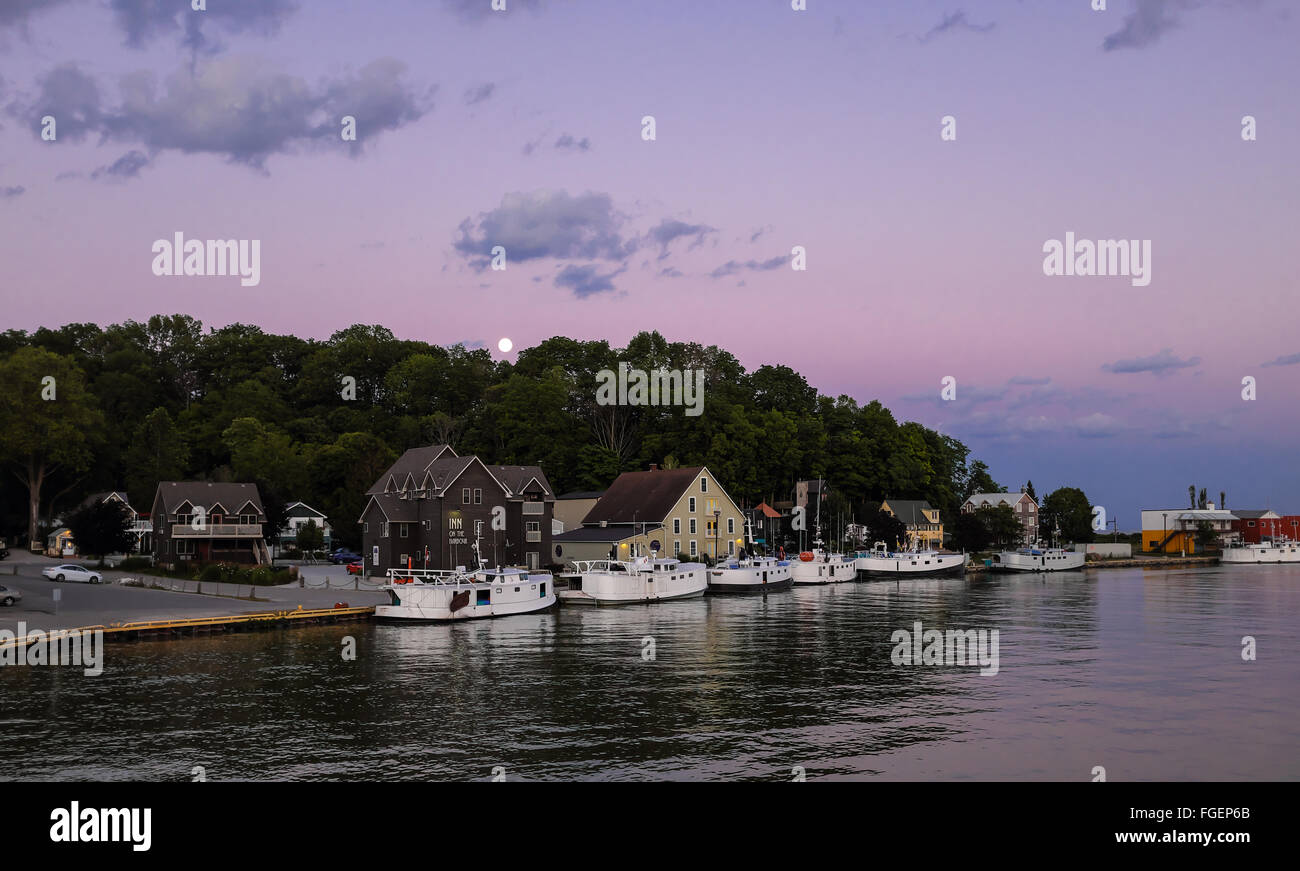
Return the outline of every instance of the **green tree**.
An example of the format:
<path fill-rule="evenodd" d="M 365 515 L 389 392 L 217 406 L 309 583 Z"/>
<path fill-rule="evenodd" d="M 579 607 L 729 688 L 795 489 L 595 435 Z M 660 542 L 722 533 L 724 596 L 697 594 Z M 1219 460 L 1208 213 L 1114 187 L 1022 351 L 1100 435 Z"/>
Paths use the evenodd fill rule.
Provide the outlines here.
<path fill-rule="evenodd" d="M 93 459 L 93 435 L 102 428 L 102 417 L 86 388 L 84 373 L 72 359 L 39 348 L 19 348 L 0 364 L 0 459 L 27 489 L 28 538 L 37 541 L 42 487 L 48 476 L 64 467 L 75 470 L 87 469 Z"/>
<path fill-rule="evenodd" d="M 125 455 L 127 471 L 126 483 L 132 503 L 136 505 L 150 505 L 161 481 L 184 479 L 189 453 L 188 446 L 166 409 L 159 407 L 150 412 L 135 429 L 131 444 Z"/>
<path fill-rule="evenodd" d="M 960 512 L 953 523 L 953 544 L 962 551 L 968 553 L 980 552 L 987 550 L 992 541 L 991 535 L 983 517 L 977 512 Z"/>
<path fill-rule="evenodd" d="M 300 551 L 308 553 L 322 549 L 324 544 L 324 536 L 323 531 L 312 518 L 305 523 L 299 526 L 296 533 L 296 544 Z"/>
<path fill-rule="evenodd" d="M 1076 543 L 1085 543 L 1093 540 L 1091 504 L 1082 490 L 1074 487 L 1061 487 L 1049 494 L 1044 500 L 1040 509 L 1040 527 L 1045 534 L 1055 534 L 1058 529 L 1061 540 Z"/>
<path fill-rule="evenodd" d="M 116 499 L 92 502 L 80 508 L 68 517 L 67 526 L 80 553 L 102 557 L 109 554 L 127 552 L 135 542 L 130 530 L 131 518 L 126 506 Z"/>
<path fill-rule="evenodd" d="M 900 550 L 907 542 L 907 532 L 906 525 L 894 515 L 878 508 L 874 513 L 867 514 L 864 524 L 867 528 L 868 535 L 873 543 L 877 541 L 883 541 L 891 551 Z"/>
<path fill-rule="evenodd" d="M 990 476 L 988 466 L 982 461 L 976 460 L 971 464 L 969 474 L 964 486 L 962 495 L 963 501 L 975 493 L 998 493 L 1005 492 L 1005 488 L 995 482 Z"/>
<path fill-rule="evenodd" d="M 1038 499 L 1031 479 L 1027 483 L 1025 492 L 1032 498 L 1037 505 Z"/>
<path fill-rule="evenodd" d="M 1003 546 L 1009 546 L 1022 543 L 1024 538 L 1024 529 L 1011 506 L 1002 504 L 995 506 L 983 506 L 975 512 L 983 523 L 990 539 L 993 543 Z"/>

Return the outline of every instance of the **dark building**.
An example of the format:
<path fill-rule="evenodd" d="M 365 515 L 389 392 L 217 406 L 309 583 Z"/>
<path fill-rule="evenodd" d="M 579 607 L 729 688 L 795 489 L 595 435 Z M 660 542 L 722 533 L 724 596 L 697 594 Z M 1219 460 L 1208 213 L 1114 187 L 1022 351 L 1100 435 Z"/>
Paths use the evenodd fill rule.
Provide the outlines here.
<path fill-rule="evenodd" d="M 271 563 L 262 533 L 267 518 L 256 485 L 248 483 L 180 482 L 160 482 L 152 505 L 153 551 L 157 564 L 172 566 L 189 561 L 204 562 L 221 562 L 262 565 Z"/>
<path fill-rule="evenodd" d="M 368 499 L 360 519 L 366 572 L 380 575 L 399 567 L 446 569 L 474 566 L 473 546 L 477 536 L 484 564 L 539 569 L 551 548 L 551 528 L 555 496 L 540 466 L 486 465 L 476 456 L 459 457 L 447 444 L 408 449 L 367 492 Z"/>

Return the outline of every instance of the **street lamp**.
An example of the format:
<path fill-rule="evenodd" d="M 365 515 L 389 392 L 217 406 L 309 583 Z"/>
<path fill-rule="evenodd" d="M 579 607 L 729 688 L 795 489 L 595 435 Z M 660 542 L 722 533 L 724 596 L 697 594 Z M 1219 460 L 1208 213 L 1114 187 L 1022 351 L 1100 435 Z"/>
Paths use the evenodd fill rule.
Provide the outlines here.
<path fill-rule="evenodd" d="M 720 524 L 720 517 L 721 513 L 720 509 L 715 509 L 713 513 L 715 520 L 715 529 L 714 533 L 715 545 L 715 551 L 714 555 L 715 563 L 716 565 L 720 557 L 718 541 Z"/>
<path fill-rule="evenodd" d="M 1167 525 L 1167 512 L 1162 512 L 1163 523 L 1162 532 L 1162 543 L 1161 548 L 1162 552 L 1165 552 L 1167 547 L 1168 534 Z"/>

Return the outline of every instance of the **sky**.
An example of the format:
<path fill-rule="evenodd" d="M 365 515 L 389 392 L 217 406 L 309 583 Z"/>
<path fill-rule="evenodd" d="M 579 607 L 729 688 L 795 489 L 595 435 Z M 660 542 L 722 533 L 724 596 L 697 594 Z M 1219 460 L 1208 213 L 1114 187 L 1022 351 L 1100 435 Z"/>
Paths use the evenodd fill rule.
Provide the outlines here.
<path fill-rule="evenodd" d="M 1300 466 L 1293 457 L 1300 407 L 1300 355 L 1293 254 L 1300 207 L 1297 12 L 1287 0 L 1137 0 L 1021 2 L 809 0 L 801 11 L 788 0 L 508 0 L 500 13 L 486 0 L 209 0 L 201 12 L 182 0 L 3 0 L 0 9 L 0 255 L 5 270 L 2 329 L 127 320 L 183 311 L 216 328 L 235 321 L 318 339 L 354 323 L 382 323 L 402 338 L 481 345 L 506 358 L 555 334 L 622 344 L 641 329 L 728 349 L 750 370 L 767 363 L 792 366 L 825 394 L 880 400 L 897 414 L 962 439 L 1007 488 L 1079 486 L 1124 529 L 1137 529 L 1139 508 L 1182 507 L 1189 484 L 1228 494 L 1228 506 L 1300 512 Z M 188 239 L 260 239 L 260 283 L 244 287 L 237 276 L 155 276 L 153 242 L 180 232 Z M 1150 241 L 1149 277 L 1045 275 L 1045 244 L 1070 232 L 1078 239 Z M 356 141 L 341 137 L 343 116 L 356 118 Z M 505 270 L 489 266 L 494 245 L 506 249 Z M 42 139 L 44 116 L 56 118 L 55 139 Z"/>

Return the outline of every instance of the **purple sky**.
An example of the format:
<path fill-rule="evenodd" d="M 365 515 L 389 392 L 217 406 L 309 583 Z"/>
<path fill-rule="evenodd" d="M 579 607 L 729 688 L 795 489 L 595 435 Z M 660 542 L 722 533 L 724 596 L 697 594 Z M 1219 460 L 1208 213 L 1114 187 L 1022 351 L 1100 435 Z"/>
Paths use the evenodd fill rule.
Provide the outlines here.
<path fill-rule="evenodd" d="M 1189 483 L 1228 493 L 1228 506 L 1300 511 L 1300 465 L 1293 459 L 1300 377 L 1293 256 L 1299 198 L 1298 21 L 1285 0 L 1112 0 L 1104 13 L 1084 1 L 947 3 L 810 0 L 802 13 L 783 0 L 759 2 L 510 0 L 507 14 L 488 12 L 489 0 L 428 0 L 375 3 L 209 0 L 206 13 L 177 0 L 6 0 L 0 15 L 0 254 L 7 271 L 4 327 L 26 328 L 187 312 L 213 327 L 236 321 L 317 338 L 355 322 L 383 323 L 400 335 L 444 344 L 512 339 L 517 350 L 556 334 L 622 343 L 642 328 L 728 348 L 747 366 L 790 364 L 825 393 L 882 400 L 899 414 L 961 437 L 1008 487 L 1078 485 L 1130 529 L 1140 507 L 1181 506 Z M 150 244 L 180 230 L 189 237 L 261 239 L 261 285 L 242 288 L 237 278 L 154 277 Z M 1066 235 L 1152 240 L 1152 279 L 1044 276 L 1042 244 Z M 482 270 L 481 256 L 495 243 L 507 247 L 507 271 Z M 339 117 L 358 117 L 360 144 L 340 141 Z M 794 272 L 785 261 L 796 244 L 808 249 L 808 271 Z M 58 118 L 58 141 L 40 141 L 39 118 Z M 940 118 L 957 117 L 957 141 L 940 141 Z M 1241 140 L 1241 117 L 1256 116 L 1258 141 Z M 939 400 L 941 378 L 957 378 L 957 401 Z M 657 141 L 641 140 L 641 116 L 656 117 Z M 1257 378 L 1257 401 L 1240 398 L 1245 375 Z"/>

